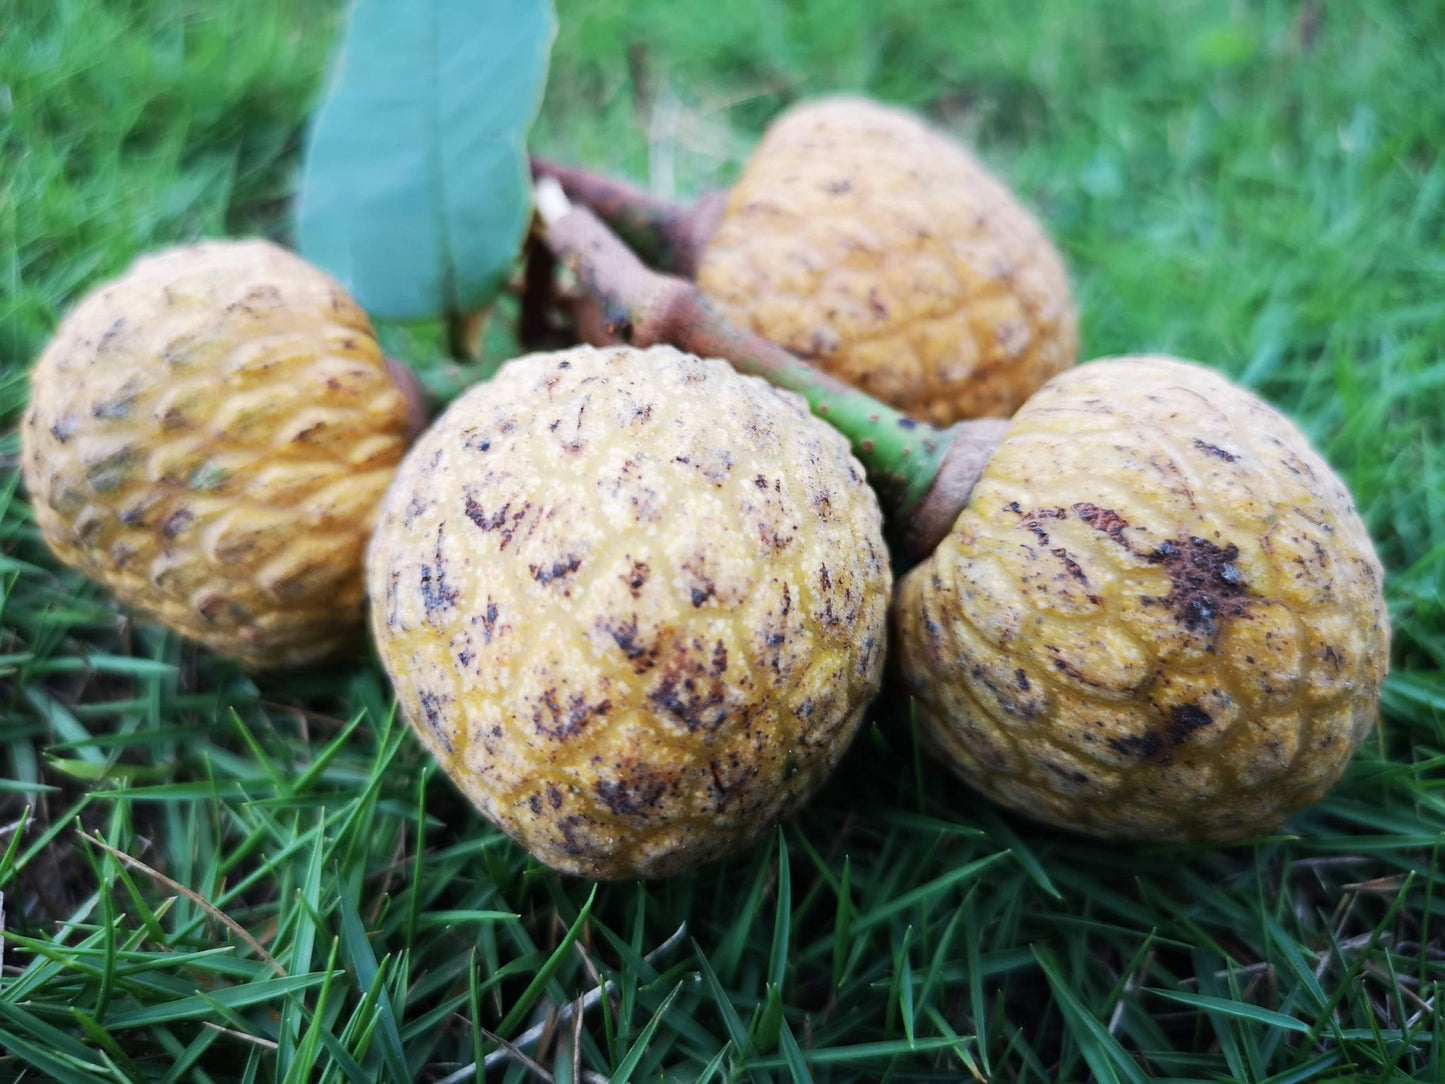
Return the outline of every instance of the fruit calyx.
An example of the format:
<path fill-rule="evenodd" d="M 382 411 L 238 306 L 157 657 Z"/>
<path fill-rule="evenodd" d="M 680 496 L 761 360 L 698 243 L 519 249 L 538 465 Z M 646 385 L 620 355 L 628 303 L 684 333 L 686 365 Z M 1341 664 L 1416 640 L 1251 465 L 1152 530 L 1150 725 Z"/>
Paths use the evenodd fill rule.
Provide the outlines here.
<path fill-rule="evenodd" d="M 384 360 L 387 371 L 406 399 L 408 414 L 408 424 L 407 437 L 408 443 L 416 438 L 426 427 L 430 419 L 431 412 L 428 407 L 422 385 L 416 374 L 408 364 L 390 356 L 385 356 Z"/>
<path fill-rule="evenodd" d="M 996 418 L 964 422 L 943 429 L 921 422 L 817 369 L 778 346 L 727 321 L 688 280 L 651 270 L 588 206 L 573 205 L 558 178 L 544 175 L 536 185 L 536 204 L 547 244 L 603 309 L 609 332 L 624 342 L 643 347 L 665 343 L 702 357 L 723 357 L 738 370 L 803 396 L 813 413 L 841 431 L 864 466 L 904 551 L 914 560 L 929 555 L 952 526 L 1008 424 Z"/>

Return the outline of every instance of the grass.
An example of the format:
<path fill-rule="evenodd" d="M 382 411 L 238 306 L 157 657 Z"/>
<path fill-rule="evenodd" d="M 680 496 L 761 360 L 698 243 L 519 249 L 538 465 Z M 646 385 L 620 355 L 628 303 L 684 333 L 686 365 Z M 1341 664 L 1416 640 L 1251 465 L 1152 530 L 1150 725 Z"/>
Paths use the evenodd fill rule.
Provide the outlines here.
<path fill-rule="evenodd" d="M 538 146 L 551 156 L 623 172 L 684 195 L 729 179 L 769 116 L 800 94 L 854 88 L 918 107 L 971 142 L 1039 209 L 1067 253 L 1083 308 L 1086 355 L 1164 349 L 1218 364 L 1294 416 L 1350 482 L 1386 563 L 1396 639 L 1383 726 L 1327 801 L 1292 818 L 1279 836 L 1225 849 L 1098 847 L 998 813 L 918 757 L 898 695 L 885 696 L 837 778 L 799 819 L 738 858 L 665 883 L 592 886 L 541 870 L 476 816 L 396 719 L 385 682 L 373 661 L 256 678 L 119 613 L 100 591 L 57 567 L 41 545 L 15 468 L 26 369 L 69 300 L 149 247 L 206 234 L 285 233 L 302 123 L 316 97 L 337 19 L 332 3 L 283 0 L 11 0 L 0 45 L 0 315 L 0 1078 L 32 1080 L 472 1080 L 485 1062 L 491 1079 L 742 1080 L 1441 1080 L 1445 798 L 1445 450 L 1445 98 L 1445 10 L 1440 4 L 1038 0 L 1028 4 L 742 0 L 726 5 L 566 1 Z M 388 330 L 426 361 L 429 337 Z"/>

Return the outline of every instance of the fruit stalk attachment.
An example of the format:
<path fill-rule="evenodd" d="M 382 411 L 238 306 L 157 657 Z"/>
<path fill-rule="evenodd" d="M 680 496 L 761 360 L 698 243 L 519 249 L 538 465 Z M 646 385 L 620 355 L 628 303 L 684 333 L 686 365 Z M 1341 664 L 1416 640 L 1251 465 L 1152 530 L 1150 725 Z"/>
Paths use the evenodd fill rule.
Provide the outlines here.
<path fill-rule="evenodd" d="M 610 334 L 635 346 L 670 345 L 699 356 L 725 358 L 739 371 L 759 377 L 804 397 L 813 413 L 842 432 L 863 464 L 905 552 L 913 558 L 926 557 L 949 530 L 1008 424 L 996 419 L 969 421 L 943 429 L 923 423 L 816 369 L 780 347 L 727 321 L 688 281 L 651 270 L 587 207 L 573 205 L 557 179 L 546 175 L 537 183 L 536 202 L 548 245 L 602 307 Z"/>
<path fill-rule="evenodd" d="M 707 192 L 691 205 L 662 199 L 628 183 L 580 169 L 554 164 L 533 156 L 531 163 L 534 180 L 554 179 L 570 201 L 588 209 L 649 265 L 686 278 L 694 278 L 704 245 L 721 218 L 729 194 L 724 189 Z"/>
<path fill-rule="evenodd" d="M 482 339 L 486 321 L 486 313 L 484 309 L 471 312 L 452 311 L 447 318 L 447 331 L 448 351 L 452 359 L 459 364 L 476 364 L 480 361 Z"/>

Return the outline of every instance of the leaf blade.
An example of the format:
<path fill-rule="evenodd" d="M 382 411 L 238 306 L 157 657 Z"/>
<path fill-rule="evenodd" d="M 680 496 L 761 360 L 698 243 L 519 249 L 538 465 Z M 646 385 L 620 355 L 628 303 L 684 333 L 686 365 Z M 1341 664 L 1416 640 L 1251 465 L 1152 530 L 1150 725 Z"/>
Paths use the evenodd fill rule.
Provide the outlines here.
<path fill-rule="evenodd" d="M 459 0 L 354 0 L 343 42 L 333 62 L 333 80 L 309 133 L 296 223 L 302 254 L 335 275 L 373 316 L 410 321 L 484 308 L 502 287 L 514 262 L 531 213 L 525 139 L 540 102 L 555 25 L 550 0 L 477 4 Z"/>

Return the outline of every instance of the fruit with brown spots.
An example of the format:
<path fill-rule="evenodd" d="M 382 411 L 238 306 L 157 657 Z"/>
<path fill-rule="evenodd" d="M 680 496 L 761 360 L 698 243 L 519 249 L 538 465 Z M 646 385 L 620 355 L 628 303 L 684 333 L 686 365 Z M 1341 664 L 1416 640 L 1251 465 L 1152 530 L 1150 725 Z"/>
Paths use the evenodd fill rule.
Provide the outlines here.
<path fill-rule="evenodd" d="M 553 868 L 601 879 L 670 875 L 742 846 L 806 799 L 842 755 L 880 681 L 890 580 L 878 504 L 841 435 L 809 416 L 801 401 L 727 367 L 668 349 L 580 349 L 520 358 L 454 403 L 412 449 L 387 495 L 368 559 L 375 639 L 406 716 L 458 785 L 487 817 Z"/>
<path fill-rule="evenodd" d="M 364 608 L 362 561 L 376 506 L 405 450 L 414 421 L 405 385 L 388 369 L 365 314 L 332 278 L 268 242 L 197 243 L 142 258 L 119 278 L 94 290 L 68 314 L 31 372 L 31 403 L 21 426 L 24 475 L 42 533 L 58 559 L 107 587 L 127 606 L 253 668 L 298 664 L 320 658 L 359 632 Z"/>
<path fill-rule="evenodd" d="M 1207 370 L 1169 359 L 1140 357 L 1096 361 L 1054 379 L 1017 413 L 945 541 L 900 582 L 894 617 L 901 671 L 918 705 L 924 739 L 965 781 L 1003 804 L 1040 820 L 1101 837 L 1153 841 L 1226 840 L 1272 831 L 1290 811 L 1321 798 L 1376 723 L 1390 640 L 1379 562 L 1346 488 L 1294 426 L 1264 403 Z"/>
<path fill-rule="evenodd" d="M 965 418 L 1009 415 L 1042 383 L 1077 360 L 1076 312 L 1063 263 L 1043 228 L 1001 182 L 962 146 L 907 112 L 861 98 L 837 96 L 798 104 L 770 126 L 733 189 L 706 197 L 688 215 L 659 209 L 656 233 L 681 236 L 662 252 L 671 269 L 695 274 L 699 289 L 728 319 L 917 418 L 944 425 Z M 627 235 L 640 232 L 628 216 L 645 212 L 650 201 L 587 175 L 541 166 L 564 180 L 575 198 L 592 203 Z"/>

